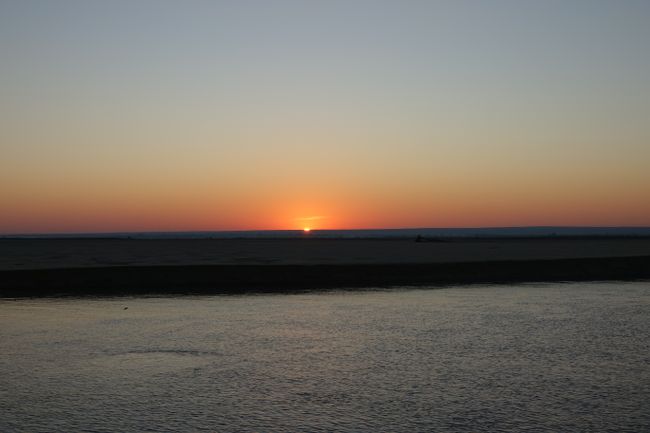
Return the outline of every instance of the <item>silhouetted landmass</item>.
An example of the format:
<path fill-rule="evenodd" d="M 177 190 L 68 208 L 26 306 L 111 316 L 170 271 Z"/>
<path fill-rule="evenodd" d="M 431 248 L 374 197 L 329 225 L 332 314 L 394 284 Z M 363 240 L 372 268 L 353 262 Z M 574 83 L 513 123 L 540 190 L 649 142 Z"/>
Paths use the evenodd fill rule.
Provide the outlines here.
<path fill-rule="evenodd" d="M 59 296 L 63 295 L 84 296 L 131 295 L 140 294 L 225 294 L 286 292 L 338 288 L 381 287 L 408 285 L 434 285 L 555 281 L 624 280 L 650 278 L 650 256 L 546 260 L 418 264 L 346 265 L 240 265 L 109 267 L 62 269 L 17 270 L 0 272 L 0 297 Z"/>
<path fill-rule="evenodd" d="M 237 265 L 283 265 L 416 264 L 448 262 L 501 261 L 602 257 L 618 257 L 650 255 L 650 238 L 607 238 L 597 237 L 575 238 L 446 238 L 447 242 L 415 242 L 416 237 L 405 239 L 324 239 L 307 237 L 302 239 L 11 239 L 0 240 L 0 270 L 39 269 L 118 266 Z"/>
<path fill-rule="evenodd" d="M 11 297 L 72 295 L 83 296 L 150 294 L 196 294 L 289 292 L 320 289 L 488 283 L 650 279 L 650 238 L 559 238 L 459 239 L 429 242 L 413 239 L 266 239 L 155 239 L 44 239 L 0 240 L 0 297 Z"/>
<path fill-rule="evenodd" d="M 569 236 L 578 237 L 597 236 L 601 237 L 626 236 L 650 236 L 650 227 L 612 227 L 534 226 L 524 227 L 431 228 L 383 229 L 316 230 L 312 230 L 309 234 L 309 238 L 334 239 L 359 239 L 414 238 L 419 235 L 424 237 L 443 238 L 474 238 L 543 237 L 554 236 L 565 237 Z M 91 233 L 28 234 L 0 235 L 0 239 L 5 238 L 24 238 L 71 239 L 75 238 L 98 239 L 292 239 L 304 237 L 303 230 L 249 230 L 245 231 L 188 231 L 166 232 L 133 232 Z"/>

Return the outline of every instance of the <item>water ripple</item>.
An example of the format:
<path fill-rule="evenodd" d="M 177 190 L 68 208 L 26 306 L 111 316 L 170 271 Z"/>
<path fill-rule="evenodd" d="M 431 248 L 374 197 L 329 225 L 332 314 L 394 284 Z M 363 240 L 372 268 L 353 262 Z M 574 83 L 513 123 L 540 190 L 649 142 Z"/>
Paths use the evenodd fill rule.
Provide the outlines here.
<path fill-rule="evenodd" d="M 437 290 L 401 290 L 262 296 L 153 298 L 129 299 L 129 310 L 123 310 L 123 300 L 29 300 L 0 303 L 0 431 L 243 431 L 294 432 L 541 431 L 650 431 L 650 283 L 494 286 Z"/>

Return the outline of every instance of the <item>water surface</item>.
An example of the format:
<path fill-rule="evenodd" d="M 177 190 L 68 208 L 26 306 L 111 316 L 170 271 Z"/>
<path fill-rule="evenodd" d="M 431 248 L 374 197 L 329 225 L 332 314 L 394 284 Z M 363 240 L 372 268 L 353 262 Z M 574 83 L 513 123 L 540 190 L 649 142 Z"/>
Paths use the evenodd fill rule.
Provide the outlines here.
<path fill-rule="evenodd" d="M 650 283 L 575 283 L 352 292 L 330 292 L 289 295 L 87 299 L 0 300 L 0 431 L 350 431 L 641 431 L 650 429 Z"/>

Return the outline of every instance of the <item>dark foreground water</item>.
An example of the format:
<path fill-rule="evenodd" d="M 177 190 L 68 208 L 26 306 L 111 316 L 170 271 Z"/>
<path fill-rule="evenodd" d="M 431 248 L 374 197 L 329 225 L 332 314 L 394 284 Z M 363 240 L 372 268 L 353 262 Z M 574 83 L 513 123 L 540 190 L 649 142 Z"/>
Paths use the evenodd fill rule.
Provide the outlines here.
<path fill-rule="evenodd" d="M 34 300 L 0 301 L 0 431 L 356 431 L 650 431 L 650 283 L 580 283 L 362 292 L 333 292 L 296 295 Z"/>

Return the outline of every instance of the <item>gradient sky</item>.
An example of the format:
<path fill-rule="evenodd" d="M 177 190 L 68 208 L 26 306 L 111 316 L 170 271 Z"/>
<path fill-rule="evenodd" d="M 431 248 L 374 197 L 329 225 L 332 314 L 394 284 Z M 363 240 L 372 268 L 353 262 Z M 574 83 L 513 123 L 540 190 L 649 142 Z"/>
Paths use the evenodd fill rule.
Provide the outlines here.
<path fill-rule="evenodd" d="M 169 230 L 422 227 L 561 225 L 650 225 L 650 2 L 645 0 L 445 1 L 268 1 L 94 1 L 0 1 L 0 233 Z"/>

